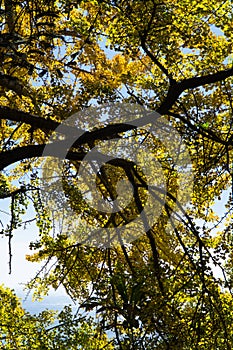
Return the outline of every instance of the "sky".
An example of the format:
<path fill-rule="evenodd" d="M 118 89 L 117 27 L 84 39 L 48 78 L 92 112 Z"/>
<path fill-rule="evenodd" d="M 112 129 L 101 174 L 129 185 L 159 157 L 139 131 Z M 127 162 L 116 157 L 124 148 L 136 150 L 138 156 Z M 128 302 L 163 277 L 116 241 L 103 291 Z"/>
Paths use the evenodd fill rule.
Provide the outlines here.
<path fill-rule="evenodd" d="M 9 261 L 8 240 L 4 237 L 0 237 L 0 284 L 4 284 L 4 286 L 13 289 L 21 300 L 23 308 L 33 314 L 37 314 L 45 309 L 49 309 L 61 311 L 65 305 L 71 305 L 74 311 L 74 313 L 78 306 L 74 304 L 70 297 L 66 293 L 64 288 L 60 287 L 55 291 L 50 289 L 49 294 L 41 301 L 33 301 L 33 291 L 30 292 L 24 288 L 26 283 L 35 276 L 40 269 L 41 265 L 40 263 L 30 262 L 25 259 L 25 255 L 34 253 L 29 248 L 29 243 L 34 240 L 38 239 L 38 229 L 34 223 L 33 223 L 24 230 L 23 228 L 15 230 L 12 242 L 12 271 L 9 275 Z M 0 199 L 0 210 L 1 210 L 7 211 L 6 203 L 3 205 Z M 2 213 L 0 212 L 0 217 L 2 220 Z"/>

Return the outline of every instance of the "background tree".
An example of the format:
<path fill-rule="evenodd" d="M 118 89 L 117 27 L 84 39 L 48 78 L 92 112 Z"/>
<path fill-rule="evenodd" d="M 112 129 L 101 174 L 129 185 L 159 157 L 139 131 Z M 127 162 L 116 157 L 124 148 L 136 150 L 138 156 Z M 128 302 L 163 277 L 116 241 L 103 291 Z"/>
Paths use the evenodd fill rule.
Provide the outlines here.
<path fill-rule="evenodd" d="M 1 322 L 0 331 L 0 340 L 2 349 L 58 349 L 99 349 L 103 348 L 108 349 L 113 349 L 110 341 L 108 342 L 105 334 L 100 334 L 94 323 L 91 319 L 85 321 L 83 316 L 77 315 L 73 316 L 71 307 L 67 306 L 58 314 L 57 312 L 46 310 L 37 315 L 32 315 L 23 309 L 21 303 L 11 289 L 1 286 L 0 291 L 1 311 L 0 318 Z"/>
<path fill-rule="evenodd" d="M 11 267 L 11 240 L 14 230 L 23 223 L 22 215 L 29 202 L 33 203 L 40 234 L 38 241 L 30 245 L 37 250 L 28 260 L 45 260 L 47 265 L 54 257 L 57 261 L 50 269 L 43 270 L 30 285 L 38 288 L 38 292 L 46 292 L 48 286 L 64 285 L 68 293 L 88 310 L 97 309 L 101 328 L 115 331 L 115 347 L 121 349 L 232 349 L 232 249 L 232 127 L 232 1 L 163 1 L 81 1 L 77 3 L 69 1 L 25 1 L 21 3 L 7 0 L 0 13 L 2 20 L 0 39 L 1 70 L 0 91 L 1 145 L 0 161 L 1 171 L 0 195 L 2 199 L 10 198 L 11 221 L 1 230 L 9 239 L 9 254 Z M 163 211 L 154 226 L 135 241 L 106 249 L 80 244 L 73 232 L 51 230 L 55 220 L 65 219 L 50 211 L 42 201 L 39 180 L 42 154 L 47 142 L 53 146 L 50 136 L 62 122 L 64 143 L 72 137 L 72 129 L 64 122 L 68 117 L 86 107 L 107 102 L 130 102 L 146 107 L 165 116 L 169 122 L 180 134 L 190 153 L 194 176 L 193 193 L 190 202 L 186 202 L 180 216 L 172 216 L 176 202 L 177 180 L 163 146 L 145 133 L 142 124 L 138 129 L 125 123 L 114 124 L 110 118 L 105 121 L 96 115 L 93 119 L 84 111 L 77 127 L 88 131 L 70 149 L 64 162 L 63 184 L 71 206 L 82 218 L 98 227 L 118 227 L 119 214 L 103 217 L 88 207 L 80 193 L 74 174 L 86 154 L 96 145 L 113 138 L 142 140 L 159 160 L 165 175 L 167 196 Z M 124 224 L 142 212 L 148 187 L 141 170 L 126 161 L 112 162 L 101 169 L 96 181 L 105 198 L 114 199 L 117 177 L 131 180 L 135 196 L 128 213 L 120 214 Z M 222 217 L 217 217 L 212 208 L 214 201 L 222 195 L 227 188 L 229 197 Z M 212 266 L 218 266 L 222 272 L 222 278 L 215 277 Z M 80 236 L 86 228 L 79 226 Z"/>

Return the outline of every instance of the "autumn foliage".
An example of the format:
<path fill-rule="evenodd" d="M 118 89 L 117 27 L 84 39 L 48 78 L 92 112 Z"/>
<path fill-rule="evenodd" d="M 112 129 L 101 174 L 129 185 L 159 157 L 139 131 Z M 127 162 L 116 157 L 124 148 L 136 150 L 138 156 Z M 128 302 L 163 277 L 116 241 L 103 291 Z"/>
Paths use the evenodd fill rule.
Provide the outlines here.
<path fill-rule="evenodd" d="M 58 1 L 28 0 L 21 2 L 5 0 L 0 11 L 1 22 L 0 27 L 0 202 L 9 201 L 9 222 L 3 221 L 0 233 L 9 241 L 9 269 L 12 257 L 12 238 L 26 221 L 25 216 L 30 205 L 34 208 L 35 220 L 38 227 L 38 240 L 31 243 L 32 254 L 26 258 L 31 261 L 43 261 L 44 267 L 29 284 L 38 296 L 46 294 L 51 285 L 54 289 L 63 284 L 68 294 L 86 311 L 96 312 L 98 325 L 82 324 L 86 332 L 97 328 L 100 338 L 94 347 L 75 337 L 71 319 L 67 321 L 70 328 L 71 342 L 66 349 L 113 349 L 229 350 L 233 348 L 232 259 L 232 192 L 233 174 L 232 161 L 233 121 L 232 81 L 233 77 L 232 56 L 233 39 L 232 28 L 232 1 L 209 0 L 120 1 Z M 135 239 L 126 241 L 118 234 L 118 244 L 108 246 L 84 244 L 88 224 L 99 229 L 113 229 L 119 232 L 120 228 L 140 216 L 149 195 L 147 178 L 140 167 L 124 159 L 107 162 L 100 170 L 95 180 L 97 190 L 109 206 L 117 197 L 118 182 L 123 179 L 130 181 L 133 189 L 133 199 L 124 211 L 107 215 L 89 205 L 82 194 L 90 190 L 85 182 L 79 186 L 79 172 L 83 159 L 95 147 L 106 145 L 113 139 L 130 144 L 137 142 L 148 149 L 151 157 L 160 163 L 166 190 L 161 212 L 154 224 Z M 178 178 L 179 169 L 173 167 L 176 161 L 161 140 L 157 140 L 146 128 L 154 123 L 153 113 L 161 115 L 170 127 L 177 132 L 189 155 L 192 181 L 182 188 Z M 71 147 L 67 151 L 61 178 L 64 193 L 72 212 L 80 219 L 74 229 L 69 209 L 65 213 L 56 186 L 50 197 L 43 192 L 41 179 L 50 179 L 50 189 L 57 184 L 52 179 L 57 166 L 56 160 L 51 160 L 55 147 L 70 141 Z M 127 124 L 127 118 L 116 123 L 113 115 L 104 116 L 95 112 L 108 105 L 115 106 L 132 105 L 152 112 L 151 117 L 137 127 Z M 41 323 L 50 323 L 51 314 L 41 315 L 33 327 L 10 291 L 4 291 L 10 301 L 15 303 L 16 316 L 21 328 L 20 314 L 25 320 L 24 326 L 37 333 Z M 84 132 L 80 140 L 74 140 L 73 127 L 66 121 L 77 112 L 77 127 Z M 162 196 L 162 177 L 156 173 L 150 176 L 158 181 L 157 198 Z M 13 344 L 8 324 L 0 332 Z M 86 168 L 83 178 L 89 179 L 91 172 Z M 177 198 L 178 189 L 183 193 L 181 204 Z M 44 325 L 40 331 L 45 340 L 47 332 Z M 47 157 L 42 156 L 46 146 L 51 152 Z M 22 334 L 18 334 L 15 341 L 20 345 Z M 63 349 L 59 338 L 56 349 Z M 135 228 L 131 228 L 127 234 L 133 236 Z M 171 134 L 170 146 L 176 143 Z M 63 128 L 61 133 L 56 131 L 60 124 Z M 9 349 L 23 348 L 10 345 Z M 147 159 L 142 153 L 140 161 Z M 26 341 L 25 349 L 31 348 Z"/>

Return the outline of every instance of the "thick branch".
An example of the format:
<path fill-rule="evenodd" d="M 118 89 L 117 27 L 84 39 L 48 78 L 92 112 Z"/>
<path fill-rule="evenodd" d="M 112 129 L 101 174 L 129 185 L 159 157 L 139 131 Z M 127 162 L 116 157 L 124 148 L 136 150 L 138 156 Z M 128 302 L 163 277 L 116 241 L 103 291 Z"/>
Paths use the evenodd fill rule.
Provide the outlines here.
<path fill-rule="evenodd" d="M 15 16 L 14 11 L 13 4 L 12 0 L 6 0 L 4 1 L 5 11 L 6 21 L 9 33 L 14 31 L 14 18 Z"/>
<path fill-rule="evenodd" d="M 12 164 L 16 162 L 21 160 L 35 158 L 45 156 L 43 157 L 51 156 L 56 157 L 62 160 L 66 159 L 71 160 L 82 161 L 88 152 L 80 151 L 70 151 L 70 142 L 66 141 L 53 142 L 55 143 L 47 145 L 46 144 L 38 145 L 32 145 L 19 147 L 11 150 L 0 153 L 0 171 Z M 116 158 L 112 159 L 112 157 L 97 151 L 92 151 L 88 157 L 88 161 L 92 160 L 96 160 L 102 162 L 110 162 L 114 164 L 126 164 L 125 160 L 120 158 Z"/>
<path fill-rule="evenodd" d="M 215 73 L 206 75 L 199 77 L 195 77 L 187 79 L 181 82 L 182 88 L 183 91 L 187 89 L 191 89 L 208 84 L 216 83 L 216 82 L 224 80 L 229 77 L 233 75 L 233 68 L 231 68 L 229 69 L 223 70 Z"/>
<path fill-rule="evenodd" d="M 20 193 L 25 193 L 27 191 L 25 187 L 22 186 L 22 187 L 18 189 L 11 192 L 0 193 L 0 199 L 11 198 L 15 196 Z"/>
<path fill-rule="evenodd" d="M 54 121 L 50 119 L 46 119 L 38 116 L 35 116 L 29 113 L 14 109 L 10 108 L 6 106 L 0 106 L 0 119 L 2 119 L 14 121 L 22 123 L 22 122 L 32 126 L 33 129 L 44 129 L 42 130 L 52 131 L 56 129 L 59 125 L 61 130 L 65 133 L 70 133 L 73 129 L 69 126 L 65 125 L 61 127 L 59 122 Z M 75 130 L 77 131 L 77 127 Z"/>
<path fill-rule="evenodd" d="M 0 106 L 0 119 L 9 120 L 28 124 L 34 129 L 40 129 L 49 131 L 53 131 L 55 130 L 66 135 L 74 137 L 76 136 L 77 138 L 75 145 L 79 145 L 97 140 L 106 140 L 118 137 L 118 133 L 120 133 L 128 131 L 147 124 L 152 120 L 151 113 L 145 113 L 145 116 L 131 121 L 128 123 L 118 123 L 106 126 L 89 132 L 84 130 L 57 122 L 50 119 L 44 119 L 44 118 L 32 115 L 29 113 L 21 111 L 4 106 Z M 156 114 L 153 111 L 152 114 Z"/>
<path fill-rule="evenodd" d="M 97 140 L 103 140 L 118 137 L 118 134 L 124 132 L 140 127 L 149 123 L 156 118 L 156 113 L 145 113 L 145 116 L 135 120 L 130 121 L 129 124 L 120 123 L 108 126 L 89 132 L 65 125 L 61 125 L 57 122 L 32 115 L 31 114 L 1 106 L 0 109 L 0 118 L 27 123 L 33 127 L 49 130 L 54 130 L 59 126 L 59 132 L 63 132 L 68 135 L 74 137 L 73 145 L 77 147 L 83 144 Z M 214 83 L 225 79 L 233 75 L 233 68 L 204 76 L 187 79 L 170 86 L 167 96 L 161 106 L 155 111 L 160 114 L 166 114 L 177 100 L 184 90 L 191 89 L 208 84 Z M 0 155 L 0 170 L 16 162 L 24 159 L 42 156 L 45 145 L 32 145 L 17 148 L 10 151 L 4 152 Z M 56 142 L 54 144 L 48 145 L 46 149 L 52 154 L 49 155 L 60 156 L 56 153 L 59 149 L 65 150 L 67 139 L 66 141 Z M 71 152 L 67 149 L 66 159 L 75 160 L 82 160 L 86 153 L 82 152 Z"/>
<path fill-rule="evenodd" d="M 199 77 L 195 77 L 183 80 L 180 82 L 172 84 L 169 89 L 167 95 L 165 99 L 161 105 L 156 111 L 160 114 L 166 114 L 178 99 L 181 94 L 186 90 L 188 89 L 192 89 L 209 84 L 215 83 L 219 81 L 225 80 L 227 78 L 231 76 L 233 76 L 233 68 L 229 69 L 228 69 L 220 71 L 216 73 L 206 75 Z"/>
<path fill-rule="evenodd" d="M 29 124 L 34 128 L 39 128 L 52 131 L 59 127 L 59 132 L 63 132 L 65 134 L 72 135 L 80 133 L 82 134 L 82 142 L 88 142 L 100 139 L 108 139 L 113 137 L 117 135 L 115 134 L 135 129 L 136 126 L 142 126 L 147 124 L 153 119 L 153 115 L 148 113 L 143 117 L 129 122 L 129 124 L 120 123 L 108 126 L 91 132 L 87 132 L 67 125 L 63 125 L 50 119 L 45 119 L 41 117 L 35 116 L 28 113 L 9 108 L 10 107 L 0 106 L 0 119 L 6 119 Z M 166 97 L 162 104 L 156 111 L 159 114 L 166 114 L 184 91 L 190 89 L 224 80 L 233 75 L 233 68 L 200 77 L 189 78 L 177 83 L 172 84 L 169 89 Z"/>
<path fill-rule="evenodd" d="M 19 147 L 5 152 L 0 153 L 0 171 L 2 170 L 8 166 L 18 161 L 38 157 L 42 157 L 45 148 L 46 146 L 46 155 L 48 156 L 52 156 L 59 157 L 59 149 L 62 150 L 64 146 L 64 142 L 55 142 L 54 144 L 48 145 L 43 144 L 41 145 L 32 145 Z M 84 152 L 76 152 L 68 151 L 65 157 L 66 159 L 75 160 L 81 160 L 85 157 L 86 153 Z"/>

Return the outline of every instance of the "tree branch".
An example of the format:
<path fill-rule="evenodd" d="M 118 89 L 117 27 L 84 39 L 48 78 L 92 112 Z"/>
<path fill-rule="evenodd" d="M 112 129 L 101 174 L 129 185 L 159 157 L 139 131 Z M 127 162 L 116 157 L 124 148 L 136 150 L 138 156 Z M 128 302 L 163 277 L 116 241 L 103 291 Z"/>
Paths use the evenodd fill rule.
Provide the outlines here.
<path fill-rule="evenodd" d="M 168 91 L 167 95 L 165 99 L 157 110 L 156 112 L 160 114 L 166 114 L 178 99 L 181 94 L 186 90 L 188 89 L 192 89 L 209 84 L 215 83 L 224 80 L 229 77 L 233 75 L 233 68 L 224 70 L 211 74 L 206 75 L 199 77 L 195 77 L 187 79 L 185 79 L 180 82 L 175 83 L 171 85 Z"/>
<path fill-rule="evenodd" d="M 106 140 L 119 137 L 118 133 L 121 133 L 132 130 L 147 124 L 152 120 L 151 115 L 156 113 L 154 112 L 147 112 L 143 117 L 130 121 L 127 123 L 117 123 L 102 127 L 96 130 L 91 131 L 87 131 L 74 127 L 57 122 L 50 119 L 45 119 L 41 117 L 32 115 L 29 113 L 21 111 L 4 106 L 0 106 L 0 119 L 9 120 L 29 124 L 34 129 L 40 129 L 49 131 L 53 131 L 55 130 L 66 135 L 70 137 L 76 137 L 78 141 L 75 141 L 74 146 L 76 146 L 87 143 L 92 142 L 96 140 Z"/>
<path fill-rule="evenodd" d="M 82 161 L 88 152 L 82 151 L 70 151 L 70 141 L 65 140 L 65 141 L 54 142 L 54 143 L 47 145 L 45 144 L 24 146 L 0 153 L 0 171 L 12 164 L 18 161 L 44 156 L 44 157 L 51 156 L 58 158 L 62 160 L 66 159 L 71 160 Z M 121 166 L 125 166 L 129 163 L 123 159 L 117 158 L 112 159 L 112 157 L 97 151 L 92 151 L 91 155 L 88 159 L 89 161 L 94 160 L 98 160 L 101 162 L 108 162 L 112 164 L 117 164 Z M 45 151 L 46 146 L 46 153 Z"/>
<path fill-rule="evenodd" d="M 60 126 L 62 125 L 60 123 L 50 119 L 46 119 L 38 116 L 35 116 L 27 112 L 25 112 L 7 107 L 8 106 L 0 106 L 0 119 L 11 120 L 11 121 L 22 122 L 28 124 L 34 128 L 32 129 L 43 129 L 49 131 L 54 131 L 58 126 L 60 131 L 61 130 L 65 133 L 69 133 L 69 135 L 72 130 L 72 127 L 64 125 Z M 77 132 L 78 128 L 75 128 L 76 132 Z"/>
<path fill-rule="evenodd" d="M 59 131 L 78 139 L 74 139 L 73 146 L 76 147 L 89 142 L 97 140 L 102 140 L 119 137 L 119 133 L 125 132 L 150 123 L 156 117 L 155 112 L 149 113 L 142 117 L 135 120 L 130 121 L 129 124 L 119 123 L 107 126 L 90 132 L 86 132 L 80 129 L 61 124 L 50 119 L 45 119 L 41 117 L 34 116 L 28 113 L 9 108 L 5 106 L 0 106 L 0 118 L 19 122 L 23 122 L 28 124 L 35 128 L 40 128 L 48 130 L 54 130 L 59 126 Z M 162 114 L 166 114 L 177 100 L 184 90 L 191 89 L 208 84 L 214 83 L 225 79 L 233 75 L 233 68 L 200 77 L 189 78 L 170 86 L 167 96 L 161 106 L 157 109 L 156 113 Z M 42 156 L 46 144 L 43 145 L 38 145 L 24 146 L 7 151 L 0 154 L 0 170 L 16 162 L 24 159 Z M 47 146 L 47 151 L 52 153 L 49 155 L 59 156 L 59 150 L 63 150 L 69 140 L 57 142 Z M 85 152 L 74 152 L 67 150 L 66 158 L 73 160 L 82 160 L 86 154 Z M 96 154 L 97 157 L 103 157 L 100 153 Z"/>
<path fill-rule="evenodd" d="M 159 69 L 168 77 L 171 85 L 175 83 L 175 81 L 172 77 L 170 73 L 168 71 L 159 61 L 146 46 L 145 42 L 142 39 L 141 44 L 141 46 L 144 51 L 152 61 L 152 62 L 156 64 Z"/>
<path fill-rule="evenodd" d="M 187 89 L 191 89 L 208 84 L 216 83 L 216 82 L 224 80 L 229 77 L 233 75 L 233 66 L 232 68 L 224 70 L 211 74 L 206 75 L 199 77 L 195 77 L 187 79 L 181 82 L 182 88 L 183 91 Z"/>
<path fill-rule="evenodd" d="M 18 161 L 39 157 L 42 157 L 44 150 L 46 146 L 46 156 L 62 157 L 61 153 L 64 153 L 64 149 L 66 142 L 62 141 L 60 142 L 56 142 L 52 144 L 48 145 L 44 144 L 40 145 L 33 145 L 18 147 L 0 154 L 0 171 L 12 164 Z M 87 152 L 74 152 L 69 150 L 65 156 L 66 159 L 75 160 L 82 160 L 85 156 Z M 99 155 L 95 153 L 96 157 Z"/>

